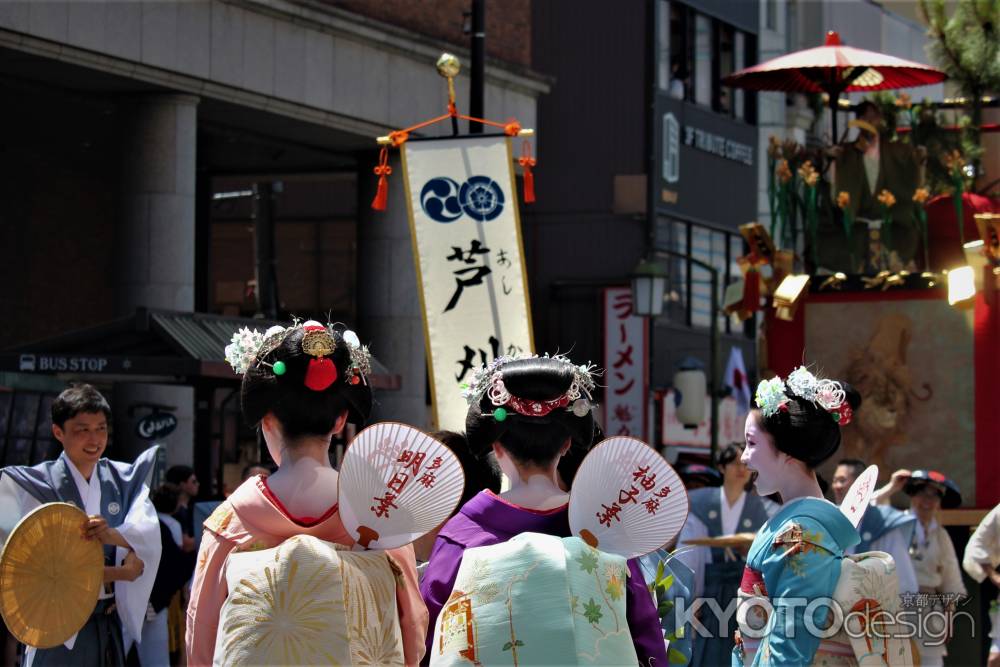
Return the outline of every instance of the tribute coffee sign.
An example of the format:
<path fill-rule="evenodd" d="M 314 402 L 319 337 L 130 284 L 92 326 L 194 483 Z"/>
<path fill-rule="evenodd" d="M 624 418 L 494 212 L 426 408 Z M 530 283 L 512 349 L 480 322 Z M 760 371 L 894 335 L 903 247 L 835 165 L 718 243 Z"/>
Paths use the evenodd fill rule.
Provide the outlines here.
<path fill-rule="evenodd" d="M 728 138 L 693 126 L 684 126 L 684 144 L 709 153 L 750 166 L 753 165 L 754 150 L 752 146 Z"/>
<path fill-rule="evenodd" d="M 659 177 L 658 209 L 662 214 L 674 214 L 720 226 L 731 225 L 733 220 L 753 220 L 756 216 L 757 179 L 756 162 L 757 129 L 752 125 L 685 101 L 659 96 L 657 100 L 656 146 Z M 726 197 L 718 197 L 719 183 L 726 183 Z"/>

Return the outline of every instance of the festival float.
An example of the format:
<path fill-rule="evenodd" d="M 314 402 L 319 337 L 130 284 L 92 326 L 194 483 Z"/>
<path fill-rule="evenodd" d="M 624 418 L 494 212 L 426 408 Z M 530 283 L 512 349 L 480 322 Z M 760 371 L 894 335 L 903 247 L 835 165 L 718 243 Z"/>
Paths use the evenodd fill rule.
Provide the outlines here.
<path fill-rule="evenodd" d="M 741 321 L 763 311 L 758 363 L 762 377 L 787 374 L 805 359 L 856 387 L 865 399 L 857 417 L 844 431 L 843 456 L 861 458 L 888 473 L 923 460 L 941 462 L 968 492 L 971 507 L 988 508 L 1000 501 L 1000 461 L 992 453 L 1000 434 L 1000 297 L 1000 185 L 993 151 L 984 151 L 1000 125 L 983 121 L 1000 102 L 984 93 L 1000 88 L 997 47 L 986 25 L 959 7 L 953 17 L 928 11 L 934 61 L 940 69 L 842 45 L 836 32 L 829 32 L 824 46 L 782 56 L 730 75 L 723 83 L 749 89 L 807 93 L 833 108 L 833 144 L 804 146 L 772 136 L 767 153 L 769 225 L 750 223 L 741 228 L 750 250 L 740 261 L 745 280 L 727 291 L 725 310 Z M 915 102 L 906 92 L 895 95 L 886 91 L 940 82 L 946 78 L 957 86 L 963 97 L 936 102 Z M 835 111 L 853 107 L 856 116 L 838 136 Z M 855 105 L 846 104 L 839 95 L 856 90 L 870 95 Z"/>

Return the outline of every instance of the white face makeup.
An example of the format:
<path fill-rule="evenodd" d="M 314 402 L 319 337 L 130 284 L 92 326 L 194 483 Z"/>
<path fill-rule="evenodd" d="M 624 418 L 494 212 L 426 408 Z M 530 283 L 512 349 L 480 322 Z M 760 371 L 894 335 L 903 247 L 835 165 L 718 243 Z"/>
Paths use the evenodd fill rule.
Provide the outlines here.
<path fill-rule="evenodd" d="M 759 495 L 769 495 L 778 491 L 778 484 L 785 467 L 786 456 L 777 450 L 770 435 L 761 426 L 759 422 L 760 418 L 758 411 L 751 411 L 747 417 L 745 425 L 746 447 L 740 459 L 752 472 L 756 473 L 755 487 Z"/>

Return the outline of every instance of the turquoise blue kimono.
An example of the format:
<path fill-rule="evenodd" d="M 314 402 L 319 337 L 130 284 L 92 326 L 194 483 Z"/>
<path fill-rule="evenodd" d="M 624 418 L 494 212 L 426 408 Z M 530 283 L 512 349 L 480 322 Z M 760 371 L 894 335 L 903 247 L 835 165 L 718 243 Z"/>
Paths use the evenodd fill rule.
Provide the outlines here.
<path fill-rule="evenodd" d="M 820 638 L 812 636 L 806 629 L 804 604 L 783 605 L 782 598 L 809 599 L 832 598 L 839 579 L 845 550 L 859 543 L 860 536 L 853 526 L 835 505 L 820 498 L 802 498 L 788 503 L 760 528 L 748 554 L 747 563 L 740 589 L 744 595 L 762 595 L 770 601 L 773 610 L 766 621 L 766 630 L 753 656 L 752 666 L 792 665 L 802 667 L 812 663 L 820 645 Z M 750 640 L 744 639 L 734 647 L 732 664 L 736 667 L 743 667 Z M 816 628 L 827 628 L 828 606 L 817 605 L 812 622 Z"/>

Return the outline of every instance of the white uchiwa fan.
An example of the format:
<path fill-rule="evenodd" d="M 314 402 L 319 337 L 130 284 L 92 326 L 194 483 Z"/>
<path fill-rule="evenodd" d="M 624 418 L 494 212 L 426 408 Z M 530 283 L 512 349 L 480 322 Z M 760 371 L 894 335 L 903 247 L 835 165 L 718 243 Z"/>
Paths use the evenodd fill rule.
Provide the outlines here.
<path fill-rule="evenodd" d="M 841 511 L 851 522 L 856 530 L 869 506 L 877 483 L 878 473 L 878 466 L 870 465 L 853 483 L 840 506 Z"/>
<path fill-rule="evenodd" d="M 659 453 L 638 439 L 618 436 L 606 439 L 591 450 L 580 465 L 571 489 L 569 505 L 569 521 L 572 533 L 600 550 L 630 558 L 644 555 L 664 546 L 678 535 L 686 520 L 689 508 L 687 493 L 680 477 Z"/>
<path fill-rule="evenodd" d="M 460 462 L 448 447 L 416 428 L 396 422 L 382 422 L 363 429 L 348 446 L 340 470 L 338 499 L 341 517 L 348 534 L 363 547 L 371 549 L 391 549 L 406 545 L 440 525 L 450 517 L 462 496 L 465 480 Z"/>

